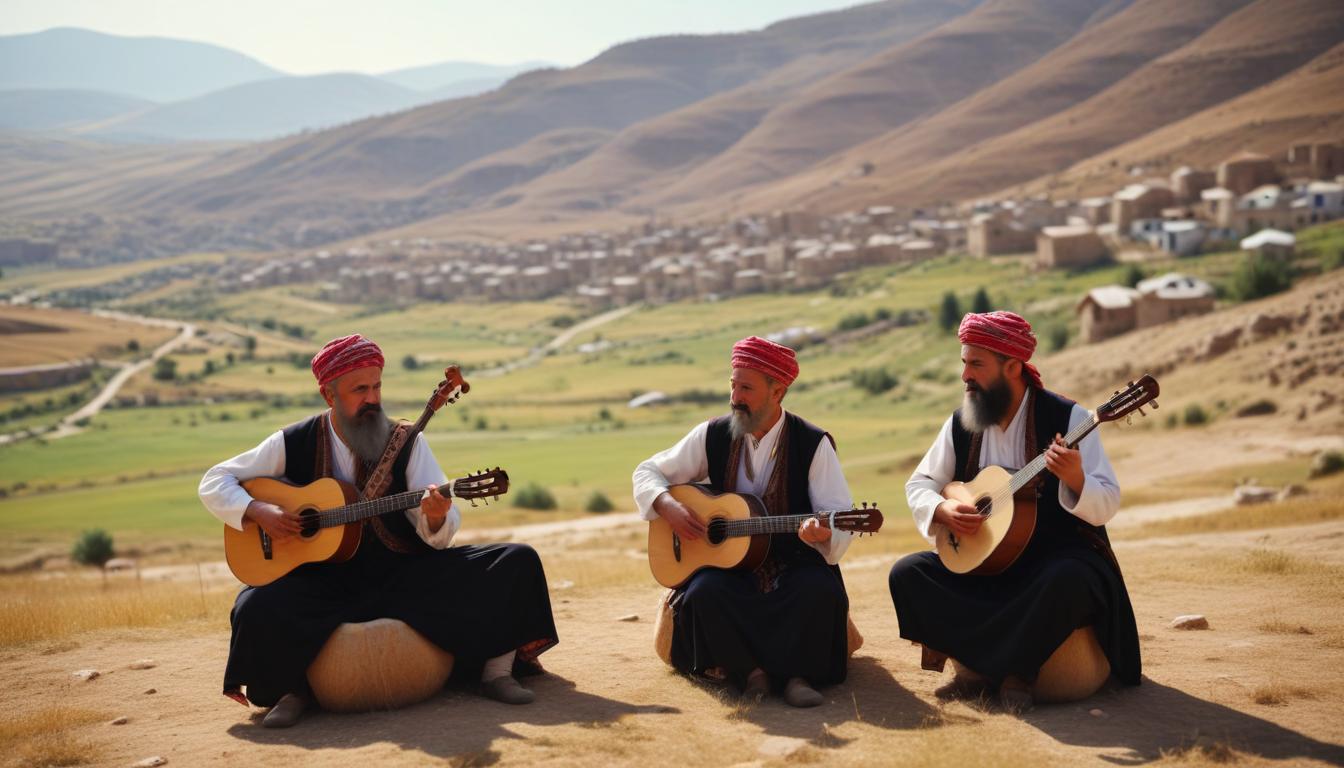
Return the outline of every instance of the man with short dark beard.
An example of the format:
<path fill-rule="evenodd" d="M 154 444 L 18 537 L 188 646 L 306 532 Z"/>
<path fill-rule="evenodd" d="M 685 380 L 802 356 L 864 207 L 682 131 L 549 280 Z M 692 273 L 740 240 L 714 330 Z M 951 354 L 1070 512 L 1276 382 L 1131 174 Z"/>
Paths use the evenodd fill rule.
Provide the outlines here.
<path fill-rule="evenodd" d="M 1027 548 L 1008 569 L 997 575 L 953 574 L 933 551 L 909 555 L 896 563 L 888 578 L 902 637 L 923 645 L 932 668 L 940 669 L 946 656 L 956 659 L 966 669 L 936 693 L 943 698 L 974 696 L 997 689 L 1003 707 L 1013 711 L 1031 708 L 1030 687 L 1045 660 L 1076 629 L 1093 625 L 1116 680 L 1137 685 L 1140 678 L 1139 646 L 1132 607 L 1103 525 L 1118 511 L 1121 492 L 1097 432 L 1085 439 L 1077 449 L 1068 449 L 1061 437 L 1087 418 L 1087 412 L 1073 402 L 1044 389 L 1038 371 L 1029 361 L 1037 344 L 1028 322 L 1012 312 L 966 314 L 959 328 L 965 393 L 962 407 L 949 418 L 905 487 L 918 531 L 933 544 L 941 525 L 961 535 L 975 534 L 983 519 L 973 506 L 944 498 L 940 491 L 952 480 L 969 481 L 985 466 L 996 465 L 1014 472 L 1043 452 L 1048 472 L 1039 477 L 1036 529 Z"/>
<path fill-rule="evenodd" d="M 401 620 L 455 657 L 454 678 L 479 675 L 481 693 L 504 703 L 526 704 L 534 697 L 515 680 L 514 673 L 537 672 L 536 656 L 557 642 L 544 573 L 536 552 L 522 544 L 449 547 L 462 521 L 456 505 L 436 489 L 448 482 L 422 434 L 402 449 L 392 465 L 392 480 L 384 496 L 427 487 L 419 508 L 365 520 L 359 548 L 347 563 L 307 563 L 268 585 L 242 589 L 231 614 L 232 636 L 223 693 L 243 704 L 271 707 L 262 724 L 270 728 L 294 725 L 310 702 L 306 671 L 332 632 L 342 623 L 388 618 Z M 252 520 L 279 542 L 299 534 L 298 513 L 250 497 L 240 483 L 258 477 L 281 477 L 298 486 L 332 476 L 360 488 L 381 459 L 395 426 L 381 408 L 382 353 L 376 344 L 358 334 L 332 340 L 312 360 L 312 370 L 329 410 L 275 432 L 255 448 L 207 471 L 198 488 L 204 505 L 226 524 L 241 530 L 244 517 Z"/>
<path fill-rule="evenodd" d="M 851 534 L 826 528 L 809 518 L 794 536 L 774 536 L 768 558 L 754 573 L 709 568 L 696 573 L 673 597 L 672 663 L 681 671 L 729 680 L 749 698 L 758 699 L 774 686 L 792 706 L 811 707 L 824 702 L 816 688 L 841 682 L 846 677 L 848 597 L 836 566 L 850 543 Z M 729 414 L 700 424 L 674 446 L 639 464 L 633 475 L 635 502 L 646 520 L 663 517 L 680 537 L 691 541 L 707 534 L 703 523 L 666 491 L 670 485 L 708 481 L 714 490 L 753 494 L 761 498 L 770 515 L 794 515 L 848 509 L 853 505 L 830 434 L 782 408 L 782 400 L 799 371 L 793 350 L 753 335 L 733 346 Z"/>

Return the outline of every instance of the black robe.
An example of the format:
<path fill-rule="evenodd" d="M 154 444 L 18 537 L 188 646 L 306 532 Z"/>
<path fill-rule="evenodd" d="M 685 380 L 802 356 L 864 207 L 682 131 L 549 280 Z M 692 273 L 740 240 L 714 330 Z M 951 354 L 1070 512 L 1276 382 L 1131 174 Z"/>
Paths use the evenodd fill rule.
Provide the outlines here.
<path fill-rule="evenodd" d="M 921 552 L 901 558 L 890 571 L 889 584 L 902 636 L 952 658 L 996 682 L 1014 676 L 1029 683 L 1035 680 L 1043 663 L 1074 630 L 1092 624 L 1111 666 L 1113 677 L 1126 684 L 1139 684 L 1141 667 L 1137 628 L 1126 588 L 1103 526 L 1092 526 L 1064 510 L 1058 502 L 1059 479 L 1046 470 L 1037 488 L 1037 529 L 1020 559 L 1001 574 L 990 576 L 951 573 L 934 552 Z M 1028 460 L 1046 449 L 1056 433 L 1066 435 L 1073 403 L 1045 390 L 1035 389 L 1032 396 L 1034 417 L 1029 425 L 1035 439 Z M 959 410 L 952 421 L 958 481 L 968 481 L 978 472 L 970 433 L 961 426 Z"/>
<path fill-rule="evenodd" d="M 306 670 L 339 624 L 384 618 L 399 619 L 454 656 L 454 679 L 473 679 L 487 660 L 516 649 L 515 674 L 539 671 L 534 657 L 558 642 L 543 567 L 535 551 L 526 545 L 506 544 L 433 549 L 421 541 L 402 511 L 379 517 L 396 551 L 388 547 L 367 520 L 356 556 L 344 563 L 314 563 L 303 565 L 269 585 L 242 588 L 231 614 L 232 637 L 224 678 L 224 693 L 231 696 L 245 686 L 247 699 L 257 706 L 272 706 L 284 693 L 308 691 Z M 316 417 L 285 428 L 287 481 L 302 486 L 316 479 L 318 441 L 325 439 L 321 419 Z M 388 495 L 405 491 L 410 450 L 405 448 L 394 465 Z"/>
<path fill-rule="evenodd" d="M 709 568 L 696 573 L 672 599 L 674 626 L 671 657 L 674 666 L 686 674 L 700 674 L 717 667 L 740 689 L 753 669 L 762 668 L 776 687 L 797 676 L 818 687 L 844 681 L 847 670 L 847 633 L 848 599 L 838 567 L 828 565 L 819 552 L 793 535 L 772 535 L 770 555 L 762 568 L 777 576 L 769 591 L 763 591 L 759 573 Z M 795 415 L 785 413 L 785 454 L 775 471 L 784 471 L 784 501 L 773 508 L 766 504 L 769 514 L 812 514 L 808 485 L 809 468 L 821 439 L 830 439 L 828 434 Z M 729 486 L 731 439 L 728 416 L 711 421 L 705 440 L 711 487 L 718 492 Z"/>

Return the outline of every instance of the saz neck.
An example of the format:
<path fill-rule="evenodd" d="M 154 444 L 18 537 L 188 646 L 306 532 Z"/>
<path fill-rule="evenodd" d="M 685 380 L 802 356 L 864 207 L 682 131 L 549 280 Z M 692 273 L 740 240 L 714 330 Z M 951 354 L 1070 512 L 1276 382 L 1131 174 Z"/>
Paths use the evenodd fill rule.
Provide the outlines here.
<path fill-rule="evenodd" d="M 1015 494 L 1034 480 L 1040 473 L 1046 469 L 1045 454 L 1041 453 L 1029 462 L 1012 476 L 1010 482 L 1011 491 Z M 1064 441 L 1070 449 L 1075 449 L 1081 440 L 1085 437 L 1101 423 L 1094 412 L 1089 412 L 1088 418 L 1065 436 Z"/>

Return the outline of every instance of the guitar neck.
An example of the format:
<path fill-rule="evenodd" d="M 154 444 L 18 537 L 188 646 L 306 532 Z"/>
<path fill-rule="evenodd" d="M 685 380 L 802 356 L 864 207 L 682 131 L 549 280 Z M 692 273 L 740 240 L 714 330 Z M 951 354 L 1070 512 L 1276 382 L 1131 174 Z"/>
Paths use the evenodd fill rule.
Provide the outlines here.
<path fill-rule="evenodd" d="M 818 518 L 824 525 L 828 525 L 827 513 L 778 516 L 763 516 L 720 521 L 723 525 L 723 532 L 726 537 L 748 536 L 762 534 L 772 534 L 795 533 L 802 522 L 810 518 Z"/>
<path fill-rule="evenodd" d="M 1029 462 L 1012 476 L 1010 482 L 1011 491 L 1015 494 L 1034 480 L 1040 473 L 1046 469 L 1045 454 L 1041 453 Z M 1076 448 L 1080 441 L 1085 437 L 1101 423 L 1094 413 L 1089 413 L 1087 419 L 1072 430 L 1063 438 L 1070 449 Z"/>
<path fill-rule="evenodd" d="M 324 528 L 359 522 L 365 519 L 393 512 L 402 511 L 419 506 L 425 490 L 421 489 L 354 503 L 340 507 L 324 510 L 319 513 L 319 527 Z"/>

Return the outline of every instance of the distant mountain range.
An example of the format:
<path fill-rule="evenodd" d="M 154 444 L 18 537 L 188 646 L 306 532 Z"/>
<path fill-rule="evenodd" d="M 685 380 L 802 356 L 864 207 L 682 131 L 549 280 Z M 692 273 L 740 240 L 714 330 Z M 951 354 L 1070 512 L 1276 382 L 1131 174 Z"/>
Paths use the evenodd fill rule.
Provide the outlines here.
<path fill-rule="evenodd" d="M 62 133 L 106 140 L 149 142 L 196 140 L 252 141 L 324 128 L 437 101 L 473 95 L 496 88 L 521 71 L 548 66 L 541 61 L 505 66 L 455 61 L 393 71 L 375 76 L 346 73 L 293 77 L 236 52 L 208 44 L 160 38 L 115 36 L 81 29 L 61 28 L 0 39 L 0 130 Z"/>
<path fill-rule="evenodd" d="M 1280 153 L 1296 140 L 1344 141 L 1344 3 L 1334 0 L 889 0 L 776 23 L 753 33 L 654 37 L 617 45 L 578 67 L 527 71 L 492 91 L 285 138 L 239 146 L 115 147 L 46 136 L 0 136 L 0 218 L 49 220 L 91 214 L 160 234 L 175 247 L 309 246 L 374 233 L 523 238 L 645 222 L 653 215 L 686 221 L 787 208 L 834 212 L 881 204 L 911 207 L 1019 192 L 1097 193 L 1117 189 L 1135 166 L 1160 175 L 1185 162 L 1209 167 L 1240 150 Z M 144 132 L 159 108 L 112 118 L 90 117 L 104 131 Z M 393 96 L 356 78 L 373 110 L 393 111 Z M 432 70 L 402 72 L 390 86 L 425 85 Z M 270 93 L 269 109 L 281 113 L 286 96 Z M 52 121 L 70 117 L 48 108 Z"/>

